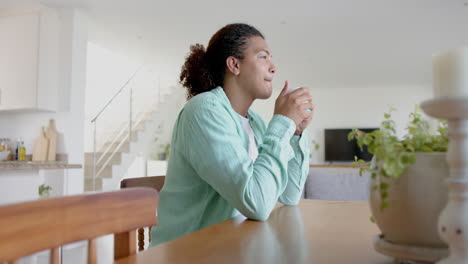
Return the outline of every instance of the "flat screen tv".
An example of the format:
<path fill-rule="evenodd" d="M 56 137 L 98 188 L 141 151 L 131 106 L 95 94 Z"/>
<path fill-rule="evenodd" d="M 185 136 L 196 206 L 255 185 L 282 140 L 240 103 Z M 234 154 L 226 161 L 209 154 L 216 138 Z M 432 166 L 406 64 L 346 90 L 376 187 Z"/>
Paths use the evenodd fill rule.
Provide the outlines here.
<path fill-rule="evenodd" d="M 366 161 L 370 161 L 373 155 L 368 152 L 366 146 L 364 146 L 362 152 L 357 144 L 356 140 L 348 141 L 348 135 L 353 129 L 325 129 L 325 161 L 332 162 L 350 162 L 354 161 L 355 156 Z M 379 128 L 360 128 L 358 129 L 367 133 L 371 132 Z"/>

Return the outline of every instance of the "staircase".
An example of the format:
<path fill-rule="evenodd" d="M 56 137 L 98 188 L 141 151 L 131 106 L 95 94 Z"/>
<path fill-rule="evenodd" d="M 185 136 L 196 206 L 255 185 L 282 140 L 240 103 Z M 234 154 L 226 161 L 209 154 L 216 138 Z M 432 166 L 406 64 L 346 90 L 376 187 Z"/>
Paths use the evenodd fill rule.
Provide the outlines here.
<path fill-rule="evenodd" d="M 164 132 L 171 134 L 171 130 L 177 114 L 185 101 L 184 90 L 179 87 L 171 87 L 169 94 L 162 95 L 158 98 L 157 103 L 150 106 L 138 113 L 130 114 L 130 121 L 127 116 L 115 115 L 107 115 L 114 119 L 122 118 L 122 122 L 114 130 L 106 135 L 99 136 L 104 139 L 98 148 L 96 143 L 94 143 L 95 152 L 86 152 L 84 159 L 85 191 L 106 191 L 119 189 L 120 182 L 127 173 L 128 170 L 137 157 L 149 158 L 156 150 L 155 138 Z M 132 94 L 130 91 L 130 102 L 132 102 Z M 165 142 L 169 143 L 170 138 L 166 138 Z M 96 168 L 93 167 L 96 159 Z M 98 122 L 104 123 L 102 119 Z"/>
<path fill-rule="evenodd" d="M 93 189 L 93 174 L 94 152 L 89 152 L 85 153 L 84 167 L 85 183 L 85 191 L 104 191 L 117 189 L 119 183 L 126 171 L 138 155 L 148 156 L 150 153 L 153 139 L 153 135 L 158 122 L 157 117 L 157 111 L 152 112 L 146 113 L 145 118 L 140 121 L 132 130 L 132 136 L 130 141 L 127 137 L 122 137 L 113 143 L 109 142 L 104 144 L 100 151 L 96 152 L 96 156 L 103 161 L 108 161 L 104 167 L 98 163 L 96 170 L 100 172 L 94 183 Z M 103 155 L 104 150 L 108 150 L 106 154 Z"/>

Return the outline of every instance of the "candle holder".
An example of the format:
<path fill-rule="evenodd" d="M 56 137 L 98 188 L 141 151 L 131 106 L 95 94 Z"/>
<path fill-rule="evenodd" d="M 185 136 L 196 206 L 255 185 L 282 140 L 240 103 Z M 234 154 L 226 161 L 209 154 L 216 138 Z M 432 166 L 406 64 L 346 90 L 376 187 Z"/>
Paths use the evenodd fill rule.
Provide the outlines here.
<path fill-rule="evenodd" d="M 449 144 L 447 154 L 447 161 L 449 166 L 450 176 L 447 180 L 449 191 L 448 203 L 441 213 L 438 220 L 438 232 L 443 241 L 447 243 L 449 247 L 450 253 L 448 257 L 436 263 L 439 264 L 468 264 L 468 158 L 468 96 L 459 96 L 455 97 L 445 97 L 428 100 L 423 102 L 421 106 L 425 113 L 436 118 L 448 120 L 448 130 Z"/>

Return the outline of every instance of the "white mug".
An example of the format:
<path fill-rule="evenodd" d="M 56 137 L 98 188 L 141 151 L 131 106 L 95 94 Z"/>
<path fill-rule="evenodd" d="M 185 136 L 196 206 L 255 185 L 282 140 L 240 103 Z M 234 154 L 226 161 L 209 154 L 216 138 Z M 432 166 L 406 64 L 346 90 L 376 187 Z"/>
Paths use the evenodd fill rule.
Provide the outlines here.
<path fill-rule="evenodd" d="M 290 88 L 289 92 L 287 94 L 291 93 L 296 90 L 300 88 L 304 88 L 308 89 L 307 87 L 301 86 L 295 86 L 295 88 Z M 311 112 L 311 109 L 307 109 L 304 111 L 308 112 Z"/>

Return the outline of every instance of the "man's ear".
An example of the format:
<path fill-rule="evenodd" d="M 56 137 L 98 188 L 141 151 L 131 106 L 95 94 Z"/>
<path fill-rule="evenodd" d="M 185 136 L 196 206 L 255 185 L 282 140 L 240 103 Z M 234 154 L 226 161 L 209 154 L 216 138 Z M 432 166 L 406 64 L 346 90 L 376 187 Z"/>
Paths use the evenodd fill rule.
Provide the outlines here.
<path fill-rule="evenodd" d="M 226 60 L 226 64 L 228 69 L 232 74 L 236 76 L 240 74 L 240 61 L 236 58 L 232 56 L 229 56 Z"/>

